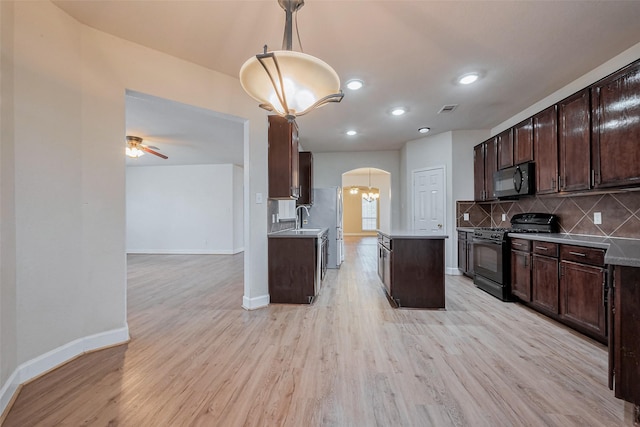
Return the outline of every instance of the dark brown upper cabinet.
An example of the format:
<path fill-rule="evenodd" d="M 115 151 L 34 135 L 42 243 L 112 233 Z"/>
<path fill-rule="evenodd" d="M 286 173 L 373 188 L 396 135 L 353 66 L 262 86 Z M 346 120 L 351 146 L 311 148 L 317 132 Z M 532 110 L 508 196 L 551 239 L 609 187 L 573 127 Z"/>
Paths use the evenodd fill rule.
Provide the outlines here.
<path fill-rule="evenodd" d="M 474 147 L 474 201 L 486 201 L 495 199 L 494 194 L 493 176 L 497 169 L 497 139 L 494 137 Z"/>
<path fill-rule="evenodd" d="M 557 106 L 553 105 L 534 116 L 532 120 L 533 126 L 533 144 L 536 169 L 536 194 L 543 194 L 554 193 L 558 191 L 557 179 L 558 177 L 558 143 L 557 120 Z"/>
<path fill-rule="evenodd" d="M 503 169 L 514 165 L 514 152 L 513 133 L 513 129 L 511 128 L 502 132 L 496 136 L 497 146 L 497 153 L 498 169 Z"/>
<path fill-rule="evenodd" d="M 485 145 L 486 144 L 482 143 L 475 146 L 473 154 L 474 174 L 474 201 L 484 201 L 485 187 L 484 155 Z"/>
<path fill-rule="evenodd" d="M 513 144 L 514 148 L 513 153 L 514 158 L 513 163 L 516 165 L 534 160 L 533 139 L 533 118 L 529 118 L 513 127 Z"/>
<path fill-rule="evenodd" d="M 313 205 L 313 156 L 311 152 L 299 152 L 299 173 L 300 193 L 296 203 L 297 206 L 304 205 Z"/>
<path fill-rule="evenodd" d="M 592 142 L 594 175 L 594 187 L 603 187 L 640 185 L 640 61 L 637 61 L 592 86 L 591 92 L 593 101 L 593 138 Z"/>
<path fill-rule="evenodd" d="M 558 103 L 558 112 L 559 128 L 558 132 L 559 144 L 559 191 L 589 190 L 591 186 L 591 149 L 591 122 L 590 93 L 589 89 L 585 89 Z"/>
<path fill-rule="evenodd" d="M 268 157 L 269 198 L 276 199 L 297 199 L 299 196 L 299 174 L 298 133 L 298 128 L 296 122 L 290 122 L 281 116 L 271 115 L 267 117 L 269 121 L 268 140 L 269 144 Z"/>

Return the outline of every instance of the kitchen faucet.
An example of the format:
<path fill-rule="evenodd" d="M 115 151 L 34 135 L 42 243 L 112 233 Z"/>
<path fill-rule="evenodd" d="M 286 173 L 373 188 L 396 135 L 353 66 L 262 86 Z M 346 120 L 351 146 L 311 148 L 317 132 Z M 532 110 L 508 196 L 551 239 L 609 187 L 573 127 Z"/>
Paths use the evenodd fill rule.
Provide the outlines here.
<path fill-rule="evenodd" d="M 300 229 L 302 224 L 300 223 L 302 222 L 300 217 L 299 216 L 299 212 L 300 208 L 304 208 L 306 210 L 307 216 L 308 217 L 310 217 L 310 215 L 308 207 L 305 205 L 301 205 L 296 207 L 296 221 L 295 228 L 296 230 Z"/>

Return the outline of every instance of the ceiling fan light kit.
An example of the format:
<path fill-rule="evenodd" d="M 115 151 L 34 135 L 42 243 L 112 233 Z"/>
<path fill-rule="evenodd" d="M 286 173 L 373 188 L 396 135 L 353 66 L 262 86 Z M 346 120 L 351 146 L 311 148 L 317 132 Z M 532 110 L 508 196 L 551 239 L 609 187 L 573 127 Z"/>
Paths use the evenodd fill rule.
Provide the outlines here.
<path fill-rule="evenodd" d="M 301 116 L 316 108 L 331 102 L 340 102 L 344 95 L 340 88 L 340 80 L 337 74 L 327 63 L 313 56 L 292 50 L 292 33 L 293 13 L 298 11 L 304 4 L 304 0 L 278 0 L 279 5 L 284 9 L 286 17 L 283 50 L 268 52 L 265 44 L 264 52 L 248 59 L 241 68 L 239 75 L 242 87 L 249 95 L 260 103 L 260 107 L 284 117 L 293 122 L 297 116 Z"/>
<path fill-rule="evenodd" d="M 136 158 L 140 157 L 146 153 L 149 153 L 164 159 L 168 159 L 168 156 L 160 153 L 152 149 L 148 146 L 142 144 L 143 139 L 139 137 L 135 136 L 126 136 L 127 145 L 126 150 L 126 155 L 132 158 Z"/>

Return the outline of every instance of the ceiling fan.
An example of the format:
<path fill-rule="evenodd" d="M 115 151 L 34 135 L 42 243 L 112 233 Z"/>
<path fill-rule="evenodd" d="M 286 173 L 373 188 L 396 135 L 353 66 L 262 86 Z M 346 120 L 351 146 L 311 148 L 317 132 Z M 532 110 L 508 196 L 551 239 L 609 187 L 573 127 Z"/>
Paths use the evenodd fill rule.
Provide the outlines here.
<path fill-rule="evenodd" d="M 160 150 L 156 147 L 142 144 L 143 139 L 139 137 L 135 136 L 126 136 L 127 144 L 126 155 L 130 157 L 135 158 L 142 156 L 146 152 L 157 156 L 164 159 L 168 159 L 168 156 L 162 154 L 154 150 Z"/>

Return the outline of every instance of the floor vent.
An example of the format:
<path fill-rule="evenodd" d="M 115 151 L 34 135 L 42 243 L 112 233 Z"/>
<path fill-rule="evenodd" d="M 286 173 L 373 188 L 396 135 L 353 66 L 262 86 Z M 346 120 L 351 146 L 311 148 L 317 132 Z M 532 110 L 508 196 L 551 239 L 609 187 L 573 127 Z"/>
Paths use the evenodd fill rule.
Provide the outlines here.
<path fill-rule="evenodd" d="M 448 105 L 444 105 L 438 112 L 438 114 L 443 113 L 448 113 L 452 112 L 456 109 L 458 105 L 456 104 L 452 104 Z"/>

